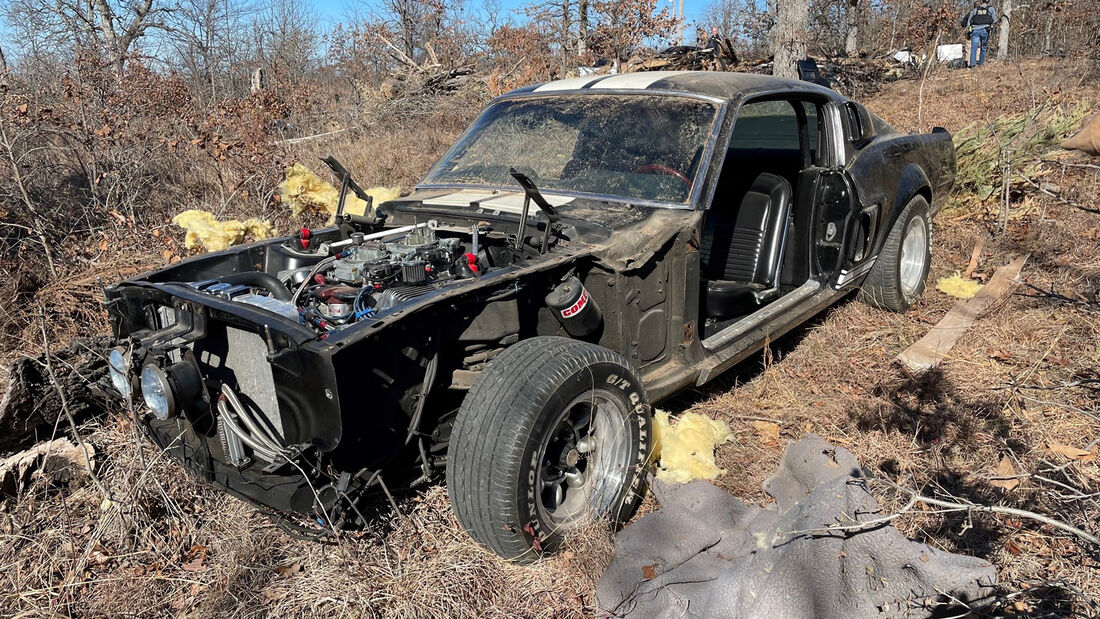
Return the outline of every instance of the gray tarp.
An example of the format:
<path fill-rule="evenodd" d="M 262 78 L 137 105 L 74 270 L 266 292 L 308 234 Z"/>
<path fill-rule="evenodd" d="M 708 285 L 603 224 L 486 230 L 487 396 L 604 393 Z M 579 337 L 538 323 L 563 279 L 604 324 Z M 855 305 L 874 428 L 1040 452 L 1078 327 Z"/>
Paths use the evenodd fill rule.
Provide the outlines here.
<path fill-rule="evenodd" d="M 998 577 L 992 565 L 984 560 L 940 551 L 907 539 L 889 523 L 863 530 L 825 531 L 826 526 L 848 525 L 884 517 L 876 500 L 868 491 L 855 457 L 845 449 L 831 446 L 820 437 L 812 436 L 789 445 L 776 474 L 764 481 L 764 489 L 776 502 L 764 508 L 748 505 L 705 481 L 680 485 L 657 482 L 652 488 L 662 508 L 626 528 L 616 539 L 614 559 L 597 586 L 597 601 L 601 608 L 613 615 L 644 617 L 892 617 L 923 616 L 957 601 L 978 602 L 990 595 Z"/>

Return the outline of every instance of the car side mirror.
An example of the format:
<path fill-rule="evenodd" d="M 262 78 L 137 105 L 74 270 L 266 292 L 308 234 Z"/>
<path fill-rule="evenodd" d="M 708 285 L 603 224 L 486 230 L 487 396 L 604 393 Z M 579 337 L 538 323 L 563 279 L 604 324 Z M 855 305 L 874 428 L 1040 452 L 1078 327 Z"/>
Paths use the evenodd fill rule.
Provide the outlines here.
<path fill-rule="evenodd" d="M 850 101 L 845 103 L 846 120 L 848 125 L 849 141 L 855 144 L 861 144 L 866 142 L 873 138 L 876 134 L 874 124 L 870 113 L 861 105 L 855 102 Z"/>

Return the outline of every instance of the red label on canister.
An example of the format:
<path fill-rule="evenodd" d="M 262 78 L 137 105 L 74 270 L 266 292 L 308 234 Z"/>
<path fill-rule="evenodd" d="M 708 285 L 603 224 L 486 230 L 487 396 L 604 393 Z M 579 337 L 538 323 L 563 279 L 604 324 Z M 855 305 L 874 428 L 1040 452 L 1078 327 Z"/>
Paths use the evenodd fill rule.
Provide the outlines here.
<path fill-rule="evenodd" d="M 587 290 L 582 290 L 581 296 L 579 298 L 573 305 L 561 311 L 563 318 L 569 318 L 575 315 L 583 309 L 587 304 L 589 300 L 589 296 Z"/>

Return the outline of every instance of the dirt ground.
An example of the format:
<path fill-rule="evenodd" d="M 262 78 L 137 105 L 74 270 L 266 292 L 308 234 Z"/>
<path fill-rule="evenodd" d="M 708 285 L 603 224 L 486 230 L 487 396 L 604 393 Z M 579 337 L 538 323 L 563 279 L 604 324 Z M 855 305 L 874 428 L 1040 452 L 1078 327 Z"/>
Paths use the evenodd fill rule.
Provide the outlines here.
<path fill-rule="evenodd" d="M 734 439 L 717 450 L 718 463 L 728 471 L 715 483 L 747 501 L 765 504 L 761 483 L 778 462 L 785 443 L 814 432 L 853 451 L 871 473 L 942 499 L 1024 508 L 1093 531 L 1100 514 L 1100 467 L 1095 458 L 1100 431 L 1100 216 L 1087 210 L 1100 208 L 1100 160 L 1055 150 L 1034 155 L 1055 163 L 1032 163 L 1020 172 L 1053 195 L 1042 194 L 1020 178 L 1009 183 L 1007 214 L 998 198 L 959 194 L 935 221 L 933 270 L 923 299 L 906 315 L 890 314 L 847 300 L 703 389 L 686 392 L 660 405 L 674 414 L 698 411 L 730 423 Z M 327 545 L 293 539 L 276 529 L 260 511 L 185 478 L 181 470 L 137 438 L 125 410 L 81 427 L 83 439 L 96 447 L 96 476 L 110 498 L 92 481 L 73 487 L 35 485 L 0 509 L 0 616 L 254 616 L 565 617 L 594 615 L 594 585 L 611 555 L 612 534 L 597 525 L 576 536 L 565 552 L 530 567 L 511 566 L 473 545 L 457 525 L 441 485 L 401 502 L 400 513 L 383 511 L 374 530 Z M 1098 613 L 1097 554 L 1056 529 L 1027 519 L 960 512 L 944 514 L 917 510 L 894 521 L 908 536 L 946 550 L 977 555 L 995 564 L 1004 587 L 1003 613 L 1042 616 Z M 901 130 L 925 130 L 940 124 L 957 133 L 969 126 L 995 123 L 999 116 L 1094 105 L 1100 100 L 1094 67 L 1051 62 L 991 64 L 972 72 L 935 72 L 925 80 L 891 83 L 867 105 Z M 988 234 L 976 273 L 986 276 L 1018 254 L 1030 254 L 1017 289 L 963 336 L 944 363 L 928 375 L 914 379 L 892 363 L 899 352 L 926 333 L 957 301 L 933 287 L 937 279 L 966 269 L 977 238 Z M 110 279 L 120 264 L 97 264 L 77 293 L 76 321 L 102 329 L 94 292 L 95 274 Z M 448 142 L 433 136 L 416 156 L 426 162 Z M 370 183 L 406 181 L 384 176 L 387 159 L 369 168 L 379 174 Z M 380 148 L 365 135 L 342 149 Z M 990 482 L 1008 477 L 1020 483 L 1009 491 Z M 779 439 L 767 430 L 767 422 L 779 426 Z M 656 507 L 648 498 L 641 513 Z"/>

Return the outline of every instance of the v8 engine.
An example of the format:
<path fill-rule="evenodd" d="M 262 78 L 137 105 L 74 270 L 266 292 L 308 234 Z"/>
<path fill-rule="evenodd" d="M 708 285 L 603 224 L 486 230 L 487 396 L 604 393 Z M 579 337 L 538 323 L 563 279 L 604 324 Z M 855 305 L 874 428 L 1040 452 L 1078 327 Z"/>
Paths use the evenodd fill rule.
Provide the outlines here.
<path fill-rule="evenodd" d="M 477 227 L 464 234 L 443 237 L 437 235 L 435 221 L 409 226 L 405 230 L 367 236 L 357 232 L 342 241 L 318 244 L 306 234 L 290 239 L 280 250 L 296 266 L 280 271 L 276 277 L 244 273 L 188 284 L 195 289 L 239 302 L 255 305 L 324 331 L 329 331 L 398 306 L 453 280 L 471 278 L 488 269 L 495 260 L 489 246 L 494 240 L 489 237 L 479 253 Z"/>

